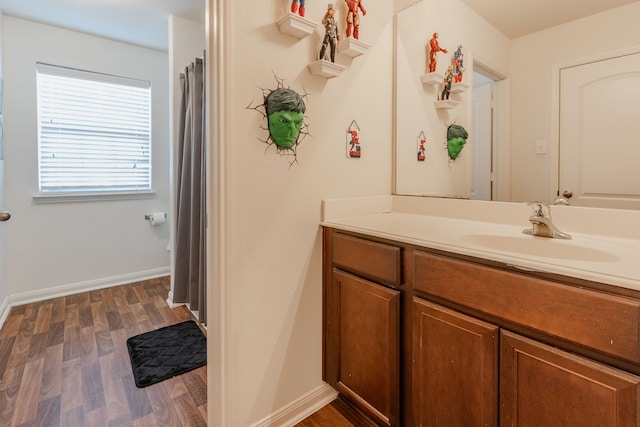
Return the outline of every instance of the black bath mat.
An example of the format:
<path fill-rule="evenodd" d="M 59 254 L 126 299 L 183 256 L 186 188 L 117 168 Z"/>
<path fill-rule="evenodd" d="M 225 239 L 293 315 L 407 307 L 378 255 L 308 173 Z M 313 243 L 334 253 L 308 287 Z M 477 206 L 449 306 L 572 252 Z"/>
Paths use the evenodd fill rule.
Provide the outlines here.
<path fill-rule="evenodd" d="M 145 387 L 158 382 L 197 368 L 206 364 L 206 338 L 194 321 L 187 321 L 148 332 L 127 339 L 127 346 L 132 366 L 134 379 L 137 387 Z"/>

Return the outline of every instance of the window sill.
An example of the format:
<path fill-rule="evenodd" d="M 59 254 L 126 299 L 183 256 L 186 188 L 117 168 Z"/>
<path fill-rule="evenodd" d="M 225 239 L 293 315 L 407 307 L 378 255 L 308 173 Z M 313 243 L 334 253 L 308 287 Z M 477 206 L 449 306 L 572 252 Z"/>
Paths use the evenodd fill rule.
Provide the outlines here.
<path fill-rule="evenodd" d="M 33 201 L 38 204 L 55 203 L 84 202 L 106 201 L 113 200 L 125 200 L 156 198 L 156 191 L 149 191 L 115 192 L 93 193 L 40 193 L 33 196 Z"/>

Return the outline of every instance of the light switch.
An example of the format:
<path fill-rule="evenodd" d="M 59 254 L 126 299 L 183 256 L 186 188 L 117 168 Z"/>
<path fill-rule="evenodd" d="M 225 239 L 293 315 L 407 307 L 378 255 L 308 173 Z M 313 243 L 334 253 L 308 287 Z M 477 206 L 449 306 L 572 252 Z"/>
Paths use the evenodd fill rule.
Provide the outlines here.
<path fill-rule="evenodd" d="M 536 154 L 541 155 L 547 154 L 547 142 L 544 140 L 537 140 L 535 143 L 535 150 Z"/>

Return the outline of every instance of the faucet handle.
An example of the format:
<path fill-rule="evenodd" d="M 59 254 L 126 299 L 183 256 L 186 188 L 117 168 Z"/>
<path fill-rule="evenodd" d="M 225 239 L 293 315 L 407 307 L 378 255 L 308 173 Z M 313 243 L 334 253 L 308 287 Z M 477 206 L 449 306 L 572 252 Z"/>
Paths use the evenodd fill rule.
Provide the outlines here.
<path fill-rule="evenodd" d="M 527 206 L 528 205 L 532 206 L 532 210 L 535 215 L 542 216 L 550 216 L 550 212 L 549 205 L 544 202 L 535 201 L 531 202 L 527 202 Z"/>

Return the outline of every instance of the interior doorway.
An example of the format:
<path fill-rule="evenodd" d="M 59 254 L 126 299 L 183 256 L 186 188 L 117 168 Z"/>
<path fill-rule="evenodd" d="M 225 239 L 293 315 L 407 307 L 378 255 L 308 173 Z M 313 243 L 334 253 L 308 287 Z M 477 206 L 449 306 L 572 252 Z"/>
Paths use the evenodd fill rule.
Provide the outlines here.
<path fill-rule="evenodd" d="M 471 136 L 474 149 L 472 188 L 471 199 L 482 200 L 510 201 L 510 83 L 509 77 L 504 74 L 481 62 L 474 60 L 473 64 L 472 85 L 472 131 Z"/>
<path fill-rule="evenodd" d="M 479 72 L 473 71 L 472 107 L 473 132 L 471 135 L 474 153 L 473 158 L 473 180 L 471 198 L 478 200 L 493 200 L 493 181 L 492 177 L 493 163 L 493 79 Z"/>

